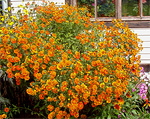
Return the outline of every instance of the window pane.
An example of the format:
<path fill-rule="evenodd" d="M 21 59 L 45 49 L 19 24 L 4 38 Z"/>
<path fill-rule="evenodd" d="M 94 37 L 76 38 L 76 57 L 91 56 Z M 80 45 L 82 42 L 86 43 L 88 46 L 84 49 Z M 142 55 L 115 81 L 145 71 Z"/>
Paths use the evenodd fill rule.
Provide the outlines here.
<path fill-rule="evenodd" d="M 122 0 L 122 16 L 139 16 L 140 15 L 139 12 L 139 0 Z"/>
<path fill-rule="evenodd" d="M 115 0 L 97 0 L 97 13 L 98 17 L 114 17 L 115 15 Z"/>
<path fill-rule="evenodd" d="M 150 0 L 142 0 L 143 4 L 143 16 L 150 16 Z"/>
<path fill-rule="evenodd" d="M 93 17 L 95 17 L 95 9 L 94 4 L 95 6 L 94 1 L 96 0 L 77 0 L 77 3 L 78 7 L 87 7 L 89 12 L 90 12 Z"/>

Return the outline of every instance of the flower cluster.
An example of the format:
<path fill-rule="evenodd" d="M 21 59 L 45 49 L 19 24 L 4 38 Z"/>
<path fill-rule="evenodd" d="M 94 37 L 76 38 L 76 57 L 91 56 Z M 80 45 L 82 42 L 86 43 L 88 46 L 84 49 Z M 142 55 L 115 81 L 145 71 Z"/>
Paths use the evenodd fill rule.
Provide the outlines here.
<path fill-rule="evenodd" d="M 149 74 L 145 72 L 143 67 L 141 67 L 140 74 L 140 80 L 138 84 L 135 86 L 139 88 L 139 94 L 141 98 L 145 100 L 146 99 L 148 98 L 148 89 L 150 86 L 150 75 Z"/>
<path fill-rule="evenodd" d="M 140 68 L 139 70 L 140 57 L 136 54 L 143 48 L 139 46 L 140 40 L 122 21 L 112 20 L 112 26 L 108 27 L 102 22 L 97 21 L 93 23 L 89 20 L 91 15 L 85 8 L 78 8 L 66 5 L 58 7 L 53 3 L 44 2 L 43 6 L 37 6 L 33 1 L 32 5 L 28 4 L 23 8 L 24 14 L 18 12 L 15 16 L 8 15 L 2 16 L 4 20 L 0 21 L 4 24 L 1 28 L 0 45 L 1 69 L 7 72 L 9 78 L 14 78 L 17 85 L 20 85 L 22 80 L 30 81 L 31 77 L 34 81 L 30 83 L 30 87 L 26 91 L 29 95 L 38 96 L 40 100 L 44 100 L 48 111 L 48 118 L 68 118 L 72 116 L 76 118 L 81 117 L 86 117 L 86 114 L 82 113 L 88 103 L 93 108 L 101 105 L 106 106 L 111 103 L 115 109 L 120 110 L 122 105 L 124 104 L 124 100 L 122 97 L 127 90 L 127 86 L 130 80 L 136 80 L 139 75 Z M 29 11 L 25 11 L 30 6 L 34 7 Z M 129 91 L 126 98 L 130 97 Z M 13 24 L 8 24 L 13 22 Z"/>
<path fill-rule="evenodd" d="M 9 112 L 9 108 L 8 107 L 5 107 L 4 112 L 6 112 L 4 114 L 0 115 L 0 119 L 7 118 L 7 113 Z M 5 114 L 6 113 L 6 114 Z"/>
<path fill-rule="evenodd" d="M 146 84 L 145 83 L 141 83 L 139 86 L 139 92 L 140 90 L 139 94 L 143 100 L 144 99 L 146 98 L 148 88 Z"/>

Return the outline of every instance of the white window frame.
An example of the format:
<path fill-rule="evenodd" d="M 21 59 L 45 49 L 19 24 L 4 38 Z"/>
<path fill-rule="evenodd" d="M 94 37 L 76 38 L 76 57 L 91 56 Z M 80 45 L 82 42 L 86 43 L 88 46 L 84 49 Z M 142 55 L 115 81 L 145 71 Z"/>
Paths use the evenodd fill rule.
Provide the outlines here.
<path fill-rule="evenodd" d="M 8 0 L 2 0 L 2 9 L 4 12 L 7 7 L 8 9 Z"/>

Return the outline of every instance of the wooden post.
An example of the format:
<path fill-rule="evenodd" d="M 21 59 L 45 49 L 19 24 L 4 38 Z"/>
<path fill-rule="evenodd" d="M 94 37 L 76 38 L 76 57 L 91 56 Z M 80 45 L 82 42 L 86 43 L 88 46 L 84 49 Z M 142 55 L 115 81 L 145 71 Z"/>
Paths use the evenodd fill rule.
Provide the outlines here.
<path fill-rule="evenodd" d="M 94 5 L 95 9 L 95 21 L 97 18 L 97 0 L 93 1 L 95 2 L 95 7 Z"/>
<path fill-rule="evenodd" d="M 72 7 L 73 6 L 77 6 L 77 0 L 70 0 L 71 2 Z"/>
<path fill-rule="evenodd" d="M 70 0 L 65 0 L 65 4 L 66 4 L 70 5 L 70 3 L 71 5 Z"/>
<path fill-rule="evenodd" d="M 115 16 L 117 19 L 121 19 L 122 15 L 122 0 L 115 0 L 115 7 L 116 11 L 115 12 Z"/>
<path fill-rule="evenodd" d="M 143 15 L 143 5 L 142 0 L 139 0 L 139 15 L 142 19 Z"/>

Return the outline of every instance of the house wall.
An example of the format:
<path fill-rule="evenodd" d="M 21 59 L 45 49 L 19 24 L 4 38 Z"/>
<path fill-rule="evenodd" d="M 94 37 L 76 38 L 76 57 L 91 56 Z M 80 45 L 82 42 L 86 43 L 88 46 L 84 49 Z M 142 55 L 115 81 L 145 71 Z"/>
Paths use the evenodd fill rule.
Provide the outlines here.
<path fill-rule="evenodd" d="M 19 10 L 23 8 L 19 8 L 18 5 L 24 5 L 28 3 L 28 1 L 31 5 L 33 1 L 35 2 L 35 4 L 41 5 L 42 1 L 42 0 L 10 0 L 11 4 L 11 7 L 14 7 L 14 11 L 12 11 L 12 15 L 13 14 L 15 13 Z M 61 5 L 65 4 L 65 0 L 46 0 L 44 1 L 54 2 L 57 6 L 61 6 Z M 23 1 L 25 2 L 22 2 Z"/>
<path fill-rule="evenodd" d="M 139 53 L 141 56 L 141 64 L 150 64 L 150 28 L 130 28 L 134 31 L 133 32 L 137 33 L 139 39 L 140 38 L 143 42 L 143 50 Z"/>
<path fill-rule="evenodd" d="M 150 28 L 130 28 L 134 31 L 133 32 L 137 33 L 138 37 L 143 41 L 143 52 L 142 50 L 139 54 L 141 55 L 141 62 L 142 66 L 144 64 L 150 64 Z M 18 9 L 21 9 L 17 6 L 21 4 L 24 5 L 29 2 L 30 3 L 34 2 L 33 1 L 37 4 L 41 4 L 42 2 L 42 0 L 32 0 L 34 1 L 28 0 L 24 0 L 24 2 L 21 1 L 23 0 L 11 0 L 9 1 L 13 4 L 12 5 L 10 5 L 14 7 L 14 11 L 12 11 L 12 13 L 16 13 Z M 65 0 L 47 0 L 51 2 L 58 3 L 55 5 L 60 6 L 62 6 L 60 5 L 65 4 Z"/>

